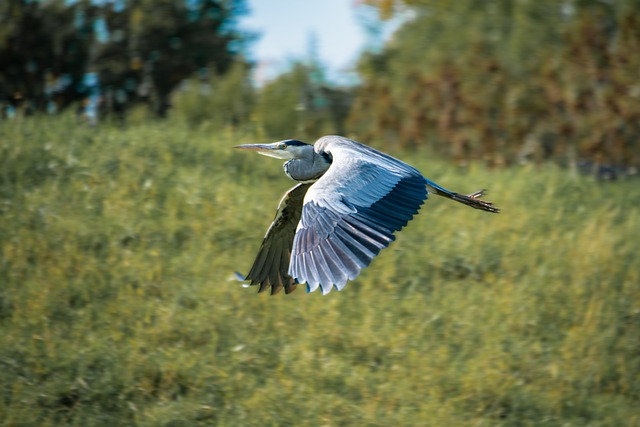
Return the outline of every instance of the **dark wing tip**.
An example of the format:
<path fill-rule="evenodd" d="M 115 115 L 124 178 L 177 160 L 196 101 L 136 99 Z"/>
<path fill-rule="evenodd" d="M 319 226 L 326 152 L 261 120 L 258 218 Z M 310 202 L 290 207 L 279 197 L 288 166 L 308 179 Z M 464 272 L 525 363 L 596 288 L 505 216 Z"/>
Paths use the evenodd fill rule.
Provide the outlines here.
<path fill-rule="evenodd" d="M 294 280 L 292 279 L 290 282 L 290 283 L 285 284 L 284 288 L 285 290 L 285 294 L 289 294 L 293 292 L 297 287 L 298 283 Z"/>
<path fill-rule="evenodd" d="M 286 295 L 294 291 L 298 283 L 287 274 L 290 261 L 290 254 L 297 226 L 301 215 L 304 196 L 311 185 L 310 183 L 300 183 L 286 193 L 279 205 L 273 222 L 267 231 L 251 269 L 244 280 L 250 281 L 249 286 L 259 285 L 258 294 L 270 289 L 271 296 L 277 294 L 284 288 Z"/>

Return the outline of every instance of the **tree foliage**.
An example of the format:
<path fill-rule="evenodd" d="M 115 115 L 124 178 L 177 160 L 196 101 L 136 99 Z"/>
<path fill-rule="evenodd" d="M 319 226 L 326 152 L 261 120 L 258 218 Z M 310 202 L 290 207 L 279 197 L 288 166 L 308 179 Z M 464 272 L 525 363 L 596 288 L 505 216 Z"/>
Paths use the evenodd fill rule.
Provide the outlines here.
<path fill-rule="evenodd" d="M 0 3 L 0 107 L 3 102 L 15 107 L 23 105 L 30 111 L 50 108 L 55 105 L 65 106 L 83 97 L 85 88 L 81 84 L 88 65 L 87 61 L 93 38 L 91 24 L 91 19 L 97 8 L 87 3 L 85 13 L 89 19 L 82 20 L 76 19 L 79 5 L 67 6 L 60 0 L 45 3 L 21 0 L 8 0 Z"/>
<path fill-rule="evenodd" d="M 281 139 L 290 138 L 292 134 L 296 134 L 300 138 L 314 140 L 318 135 L 342 133 L 346 131 L 344 122 L 350 108 L 351 96 L 349 91 L 335 86 L 326 81 L 320 62 L 310 61 L 308 62 L 298 62 L 292 65 L 291 69 L 267 84 L 261 89 L 256 109 L 256 117 L 265 134 L 270 138 Z"/>
<path fill-rule="evenodd" d="M 226 73 L 210 75 L 206 73 L 185 81 L 180 89 L 176 91 L 172 99 L 173 110 L 170 115 L 191 125 L 206 123 L 219 130 L 236 129 L 241 125 L 245 125 L 252 120 L 252 115 L 255 104 L 256 91 L 251 81 L 251 67 L 247 64 L 239 61 L 234 63 Z"/>
<path fill-rule="evenodd" d="M 368 2 L 378 8 L 382 17 L 409 10 L 410 16 L 381 53 L 364 55 L 358 66 L 362 80 L 350 117 L 350 127 L 366 138 L 385 139 L 391 144 L 408 145 L 430 144 L 436 151 L 464 162 L 471 158 L 482 158 L 493 164 L 506 164 L 528 159 L 543 160 L 554 158 L 569 164 L 586 157 L 596 162 L 640 166 L 637 136 L 640 132 L 640 107 L 636 74 L 639 67 L 640 24 L 637 1 L 602 2 L 590 1 L 531 1 L 517 2 L 498 0 L 479 2 L 468 0 L 453 2 L 430 0 L 376 0 Z"/>
<path fill-rule="evenodd" d="M 209 68 L 217 75 L 227 70 L 240 55 L 243 42 L 250 37 L 236 29 L 236 18 L 245 11 L 243 0 L 125 0 L 98 2 L 83 0 L 73 1 L 55 0 L 40 2 L 21 0 L 10 0 L 0 5 L 0 22 L 4 24 L 0 33 L 0 61 L 6 65 L 0 68 L 0 97 L 16 105 L 25 100 L 30 109 L 42 110 L 48 106 L 63 109 L 79 99 L 85 98 L 89 89 L 83 81 L 88 72 L 97 74 L 105 101 L 104 105 L 109 111 L 121 112 L 134 103 L 143 101 L 151 104 L 158 115 L 165 116 L 169 103 L 169 95 L 181 81 L 198 71 Z"/>
<path fill-rule="evenodd" d="M 244 11 L 244 0 L 180 0 L 44 1 L 10 0 L 0 3 L 0 104 L 25 105 L 31 110 L 59 110 L 100 90 L 105 110 L 123 114 L 128 106 L 143 101 L 159 116 L 165 116 L 172 99 L 180 109 L 176 114 L 191 123 L 209 122 L 222 129 L 248 123 L 250 129 L 271 140 L 294 137 L 312 140 L 323 134 L 343 133 L 375 144 L 410 147 L 426 144 L 435 152 L 464 164 L 471 159 L 481 159 L 496 166 L 526 161 L 553 161 L 576 166 L 581 160 L 630 168 L 640 166 L 640 87 L 636 81 L 640 63 L 640 1 L 553 0 L 523 1 L 366 0 L 370 8 L 384 19 L 396 17 L 402 23 L 385 47 L 370 46 L 358 63 L 359 85 L 340 89 L 327 80 L 316 54 L 294 63 L 287 71 L 258 89 L 250 81 L 250 67 L 241 55 L 243 45 L 253 37 L 236 29 L 236 20 Z M 377 21 L 366 22 L 375 12 L 362 15 L 366 28 L 375 29 Z"/>
<path fill-rule="evenodd" d="M 185 78 L 210 66 L 214 73 L 222 73 L 228 69 L 237 55 L 241 36 L 232 26 L 233 20 L 242 10 L 240 1 L 200 0 L 196 1 L 156 0 L 131 0 L 119 11 L 114 4 L 109 4 L 104 13 L 104 18 L 110 33 L 108 42 L 101 44 L 95 63 L 108 96 L 115 103 L 128 98 L 151 98 L 156 112 L 161 116 L 165 115 L 169 106 L 169 95 Z"/>

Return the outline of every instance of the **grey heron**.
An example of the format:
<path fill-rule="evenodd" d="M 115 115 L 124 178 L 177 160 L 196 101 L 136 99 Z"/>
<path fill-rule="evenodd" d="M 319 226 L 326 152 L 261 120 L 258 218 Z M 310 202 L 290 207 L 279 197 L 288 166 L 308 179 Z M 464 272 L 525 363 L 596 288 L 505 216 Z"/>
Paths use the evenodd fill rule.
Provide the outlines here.
<path fill-rule="evenodd" d="M 480 210 L 496 213 L 500 210 L 490 202 L 481 200 L 484 190 L 467 195 L 452 192 L 427 179 L 415 168 L 382 152 L 345 137 L 332 135 L 319 138 L 313 146 L 297 140 L 286 140 L 268 144 L 253 144 L 239 145 L 234 148 L 256 151 L 261 154 L 285 160 L 284 173 L 299 183 L 286 193 L 279 204 L 275 217 L 264 238 L 252 267 L 245 278 L 252 285 L 259 285 L 259 292 L 270 289 L 272 295 L 283 289 L 288 295 L 298 284 L 306 283 L 308 293 L 319 288 L 324 295 L 333 289 L 342 290 L 348 281 L 355 279 L 377 254 L 395 239 L 394 233 L 402 229 L 417 213 L 429 193 L 442 196 Z"/>

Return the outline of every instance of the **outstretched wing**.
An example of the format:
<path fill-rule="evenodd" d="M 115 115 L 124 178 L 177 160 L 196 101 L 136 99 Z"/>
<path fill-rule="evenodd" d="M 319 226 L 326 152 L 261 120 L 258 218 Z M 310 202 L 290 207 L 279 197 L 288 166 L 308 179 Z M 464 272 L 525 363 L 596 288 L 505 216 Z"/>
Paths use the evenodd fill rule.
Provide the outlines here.
<path fill-rule="evenodd" d="M 388 246 L 395 238 L 394 233 L 404 227 L 418 211 L 427 197 L 426 180 L 415 168 L 385 154 L 351 140 L 340 137 L 325 137 L 316 142 L 316 151 L 329 154 L 332 158 L 332 164 L 328 171 L 311 187 L 305 196 L 301 218 L 294 239 L 288 274 L 299 283 L 306 282 L 308 291 L 313 291 L 320 287 L 323 294 L 330 292 L 333 287 L 341 291 L 348 281 L 355 279 L 380 251 Z"/>
<path fill-rule="evenodd" d="M 288 275 L 288 270 L 294 236 L 298 224 L 300 220 L 304 196 L 311 185 L 302 183 L 296 186 L 287 192 L 283 197 L 279 205 L 273 222 L 266 233 L 255 260 L 245 280 L 250 280 L 250 285 L 260 285 L 259 292 L 263 292 L 270 287 L 272 295 L 278 292 L 284 287 L 287 294 L 295 290 L 298 282 Z"/>

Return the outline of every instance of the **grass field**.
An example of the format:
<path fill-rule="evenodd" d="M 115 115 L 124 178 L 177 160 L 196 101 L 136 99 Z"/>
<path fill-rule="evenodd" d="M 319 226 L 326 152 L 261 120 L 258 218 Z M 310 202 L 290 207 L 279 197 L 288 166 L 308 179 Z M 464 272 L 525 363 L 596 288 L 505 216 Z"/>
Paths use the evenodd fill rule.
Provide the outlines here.
<path fill-rule="evenodd" d="M 640 193 L 637 180 L 601 183 L 550 166 L 489 171 L 477 166 L 462 170 L 430 158 L 424 152 L 392 153 L 422 170 L 426 176 L 455 191 L 470 192 L 486 186 L 502 213 L 493 216 L 440 198 L 429 200 L 419 215 L 355 282 L 326 296 L 300 289 L 288 296 L 259 294 L 231 279 L 235 270 L 246 274 L 282 193 L 291 186 L 278 161 L 231 150 L 232 146 L 252 139 L 169 122 L 142 124 L 125 129 L 80 126 L 68 118 L 0 122 L 0 424 L 7 426 L 418 426 L 640 426 Z"/>

